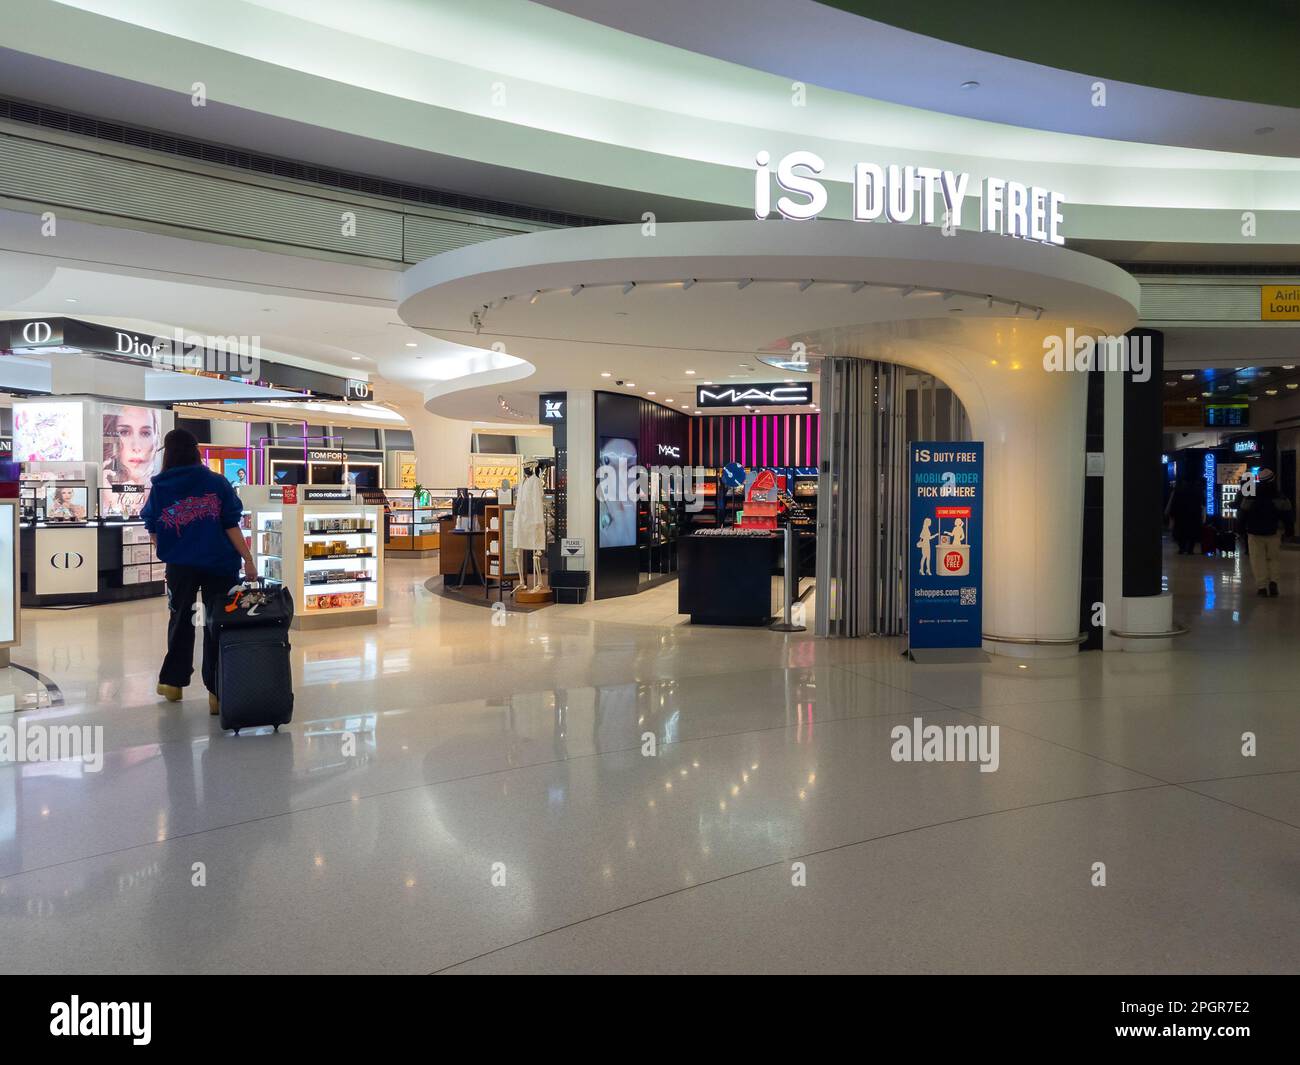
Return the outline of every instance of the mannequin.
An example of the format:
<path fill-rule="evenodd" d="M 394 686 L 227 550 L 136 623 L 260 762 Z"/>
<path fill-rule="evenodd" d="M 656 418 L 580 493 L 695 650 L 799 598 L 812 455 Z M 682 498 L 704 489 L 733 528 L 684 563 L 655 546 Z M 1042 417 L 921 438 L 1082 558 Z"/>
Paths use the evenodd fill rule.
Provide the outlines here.
<path fill-rule="evenodd" d="M 533 578 L 532 591 L 540 591 L 542 587 L 541 554 L 546 546 L 542 483 L 531 469 L 520 486 L 515 511 L 514 540 L 517 551 L 528 550 L 531 554 Z M 518 566 L 522 586 L 524 571 L 521 558 Z"/>

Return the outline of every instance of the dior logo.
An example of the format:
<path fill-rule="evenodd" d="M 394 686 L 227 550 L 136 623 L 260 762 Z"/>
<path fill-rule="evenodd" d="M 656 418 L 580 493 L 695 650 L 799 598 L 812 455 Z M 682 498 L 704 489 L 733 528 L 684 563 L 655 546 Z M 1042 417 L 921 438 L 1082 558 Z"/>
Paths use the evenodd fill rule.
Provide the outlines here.
<path fill-rule="evenodd" d="M 80 552 L 63 552 L 53 554 L 50 558 L 50 563 L 53 568 L 68 570 L 81 568 L 84 564 L 84 558 Z"/>
<path fill-rule="evenodd" d="M 24 325 L 22 331 L 23 340 L 29 344 L 41 344 L 49 342 L 52 337 L 52 327 L 48 322 L 38 321 L 36 322 L 29 322 Z"/>

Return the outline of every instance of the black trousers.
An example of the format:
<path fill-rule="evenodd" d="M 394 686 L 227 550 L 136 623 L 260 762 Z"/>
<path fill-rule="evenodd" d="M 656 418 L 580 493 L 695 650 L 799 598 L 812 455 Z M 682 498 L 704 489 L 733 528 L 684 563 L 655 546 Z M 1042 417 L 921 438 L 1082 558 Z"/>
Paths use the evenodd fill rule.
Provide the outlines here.
<path fill-rule="evenodd" d="M 183 688 L 189 684 L 193 671 L 195 629 L 201 624 L 203 634 L 202 679 L 208 691 L 215 693 L 218 648 L 210 626 L 203 623 L 210 612 L 224 608 L 230 589 L 239 582 L 238 571 L 218 572 L 185 565 L 167 564 L 166 581 L 169 608 L 168 647 L 159 675 L 159 683 Z M 200 594 L 203 606 L 203 617 L 197 614 L 194 608 Z"/>

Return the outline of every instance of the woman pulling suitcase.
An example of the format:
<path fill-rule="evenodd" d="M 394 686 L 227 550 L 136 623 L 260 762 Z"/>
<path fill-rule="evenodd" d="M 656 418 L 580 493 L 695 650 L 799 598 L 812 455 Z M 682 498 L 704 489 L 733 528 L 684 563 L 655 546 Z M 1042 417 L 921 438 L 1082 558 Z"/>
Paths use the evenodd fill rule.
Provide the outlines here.
<path fill-rule="evenodd" d="M 238 584 L 241 558 L 246 579 L 256 580 L 256 568 L 240 527 L 242 504 L 230 482 L 202 464 L 195 436 L 183 429 L 173 429 L 164 437 L 162 471 L 152 478 L 152 488 L 140 514 L 156 546 L 158 557 L 165 563 L 169 611 L 168 648 L 161 667 L 157 692 L 171 702 L 179 701 L 192 676 L 195 627 L 203 621 L 194 617 L 195 600 L 201 596 L 204 610 L 208 615 L 225 608 L 232 586 Z M 203 624 L 202 678 L 208 694 L 210 714 L 219 714 L 217 691 L 217 642 L 211 626 Z"/>

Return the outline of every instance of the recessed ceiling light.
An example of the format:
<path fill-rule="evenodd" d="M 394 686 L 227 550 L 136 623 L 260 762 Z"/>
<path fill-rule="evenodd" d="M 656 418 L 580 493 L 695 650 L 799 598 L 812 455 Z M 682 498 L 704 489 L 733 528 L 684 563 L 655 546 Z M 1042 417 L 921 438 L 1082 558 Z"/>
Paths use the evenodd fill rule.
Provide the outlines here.
<path fill-rule="evenodd" d="M 79 301 L 75 298 L 65 298 L 65 302 L 74 304 Z"/>
<path fill-rule="evenodd" d="M 1285 364 L 1281 367 L 1286 370 L 1291 370 L 1295 369 L 1295 364 Z"/>
<path fill-rule="evenodd" d="M 1266 389 L 1264 394 L 1271 396 L 1275 396 L 1279 393 L 1277 389 Z"/>
<path fill-rule="evenodd" d="M 980 86 L 980 82 L 975 80 L 970 80 L 963 82 L 960 86 L 962 90 L 968 91 L 977 90 Z"/>
<path fill-rule="evenodd" d="M 709 386 L 713 386 L 714 382 L 710 380 L 708 381 L 703 382 L 704 385 Z"/>
<path fill-rule="evenodd" d="M 613 375 L 609 372 L 601 372 L 600 376 L 603 378 L 609 378 Z"/>
<path fill-rule="evenodd" d="M 414 348 L 418 346 L 416 342 L 408 342 L 404 345 L 409 348 Z"/>
<path fill-rule="evenodd" d="M 1177 387 L 1177 382 L 1171 381 L 1166 382 L 1166 387 L 1171 387 L 1169 388 Z"/>
<path fill-rule="evenodd" d="M 635 382 L 634 382 L 628 381 L 630 382 L 626 382 L 626 386 L 630 388 L 632 388 L 636 387 Z"/>
<path fill-rule="evenodd" d="M 1300 384 L 1292 382 L 1286 384 L 1287 389 L 1294 390 L 1300 388 Z"/>
<path fill-rule="evenodd" d="M 666 401 L 667 403 L 671 404 L 675 402 L 673 398 L 667 398 Z"/>
<path fill-rule="evenodd" d="M 696 371 L 693 369 L 688 369 L 684 371 L 686 375 L 695 375 Z"/>
<path fill-rule="evenodd" d="M 651 396 L 657 395 L 655 391 L 648 391 L 646 395 Z"/>
<path fill-rule="evenodd" d="M 1213 393 L 1209 391 L 1205 391 L 1201 393 L 1203 397 L 1210 397 L 1214 394 Z"/>
<path fill-rule="evenodd" d="M 1185 373 L 1181 375 L 1181 380 L 1194 380 L 1196 375 L 1193 373 Z"/>
<path fill-rule="evenodd" d="M 359 356 L 355 356 L 355 355 L 351 357 L 353 361 L 361 361 L 361 357 Z"/>

